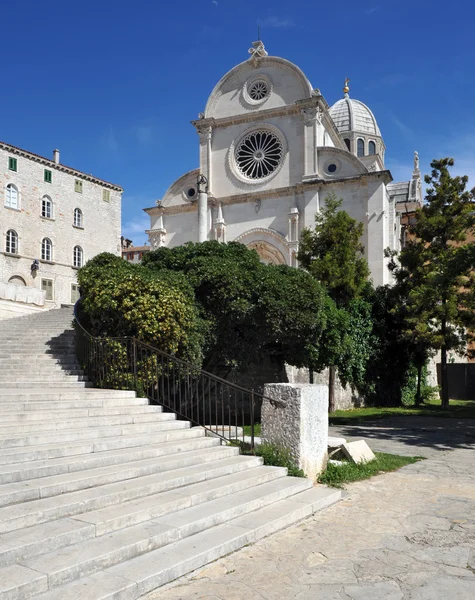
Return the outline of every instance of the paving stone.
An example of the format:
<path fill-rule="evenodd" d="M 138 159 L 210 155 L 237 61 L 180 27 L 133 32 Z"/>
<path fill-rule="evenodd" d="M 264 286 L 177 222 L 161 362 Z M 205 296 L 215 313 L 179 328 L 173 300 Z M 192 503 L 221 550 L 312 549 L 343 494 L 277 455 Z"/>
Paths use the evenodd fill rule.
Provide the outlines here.
<path fill-rule="evenodd" d="M 384 428 L 381 422 L 363 427 L 368 436 L 362 435 L 362 426 L 333 428 L 332 434 L 350 439 L 367 437 L 375 450 L 408 455 L 425 455 L 427 459 L 393 473 L 386 473 L 368 480 L 349 484 L 346 488 L 347 497 L 342 501 L 296 525 L 237 552 L 146 596 L 143 600 L 253 599 L 284 600 L 475 600 L 475 442 L 468 446 L 463 432 L 471 423 L 443 419 L 443 426 L 418 428 L 425 420 L 414 418 L 411 422 L 402 417 L 392 420 Z M 401 420 L 406 422 L 406 430 L 401 425 Z"/>
<path fill-rule="evenodd" d="M 403 593 L 397 583 L 393 582 L 374 582 L 376 583 L 366 584 L 348 585 L 344 586 L 343 591 L 352 600 L 400 600 L 403 598 Z"/>

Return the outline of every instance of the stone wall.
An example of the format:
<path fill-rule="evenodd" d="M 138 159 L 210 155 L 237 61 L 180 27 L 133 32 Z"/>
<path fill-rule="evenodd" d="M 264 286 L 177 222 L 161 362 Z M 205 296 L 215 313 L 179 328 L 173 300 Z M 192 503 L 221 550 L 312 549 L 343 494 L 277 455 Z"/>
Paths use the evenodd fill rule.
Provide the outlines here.
<path fill-rule="evenodd" d="M 335 382 L 335 406 L 336 410 L 346 410 L 364 405 L 364 399 L 358 395 L 356 391 L 352 392 L 351 385 L 344 386 L 337 375 Z M 309 373 L 309 369 L 300 369 L 290 365 L 286 365 L 287 380 L 291 383 L 310 383 Z M 328 385 L 329 378 L 328 369 L 319 373 L 313 372 L 313 383 L 324 385 Z"/>

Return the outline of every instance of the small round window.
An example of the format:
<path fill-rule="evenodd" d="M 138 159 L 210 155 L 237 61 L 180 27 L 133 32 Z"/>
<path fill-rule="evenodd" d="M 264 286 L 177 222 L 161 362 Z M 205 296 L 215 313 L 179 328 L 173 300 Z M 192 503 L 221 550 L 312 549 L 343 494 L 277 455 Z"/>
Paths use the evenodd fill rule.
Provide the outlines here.
<path fill-rule="evenodd" d="M 250 98 L 255 101 L 259 101 L 264 99 L 268 95 L 269 91 L 269 87 L 266 81 L 262 80 L 257 80 L 250 84 L 248 91 Z"/>
<path fill-rule="evenodd" d="M 194 198 L 196 194 L 196 190 L 193 188 L 189 188 L 186 193 L 187 193 L 188 198 Z"/>
<path fill-rule="evenodd" d="M 337 165 L 333 163 L 332 163 L 328 165 L 327 170 L 329 173 L 333 173 L 336 172 L 337 168 Z"/>

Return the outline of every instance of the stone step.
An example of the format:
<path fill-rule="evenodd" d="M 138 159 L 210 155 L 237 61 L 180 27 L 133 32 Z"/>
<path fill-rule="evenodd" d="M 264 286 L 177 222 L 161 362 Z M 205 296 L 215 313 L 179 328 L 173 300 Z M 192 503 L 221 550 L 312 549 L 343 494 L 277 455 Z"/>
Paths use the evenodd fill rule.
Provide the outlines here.
<path fill-rule="evenodd" d="M 171 454 L 207 448 L 220 445 L 219 440 L 206 437 L 198 437 L 142 446 L 94 453 L 88 453 L 77 455 L 69 455 L 64 457 L 33 461 L 25 461 L 0 465 L 0 483 L 5 484 L 67 473 L 72 473 L 84 470 L 115 465 L 121 465 L 126 462 L 155 458 Z"/>
<path fill-rule="evenodd" d="M 76 375 L 72 373 L 66 373 L 63 371 L 41 371 L 37 373 L 24 371 L 10 371 L 7 373 L 0 371 L 0 385 L 3 385 L 3 382 L 7 383 L 14 377 L 18 378 L 18 381 L 23 381 L 26 383 L 30 382 L 33 386 L 36 382 L 43 383 L 62 382 L 64 383 L 80 381 L 89 381 L 85 375 Z"/>
<path fill-rule="evenodd" d="M 168 442 L 186 440 L 206 437 L 203 429 L 195 427 L 190 429 L 169 430 L 154 434 L 152 441 L 149 434 L 123 436 L 119 437 L 66 443 L 59 445 L 54 443 L 18 448 L 4 449 L 0 454 L 0 465 L 6 465 L 72 456 L 87 455 L 92 453 L 96 455 L 102 452 L 151 446 Z"/>
<path fill-rule="evenodd" d="M 20 482 L 0 485 L 0 506 L 7 506 L 17 503 L 46 498 L 101 486 L 111 483 L 122 482 L 193 465 L 220 459 L 224 456 L 233 456 L 238 454 L 237 449 L 230 447 L 213 446 L 213 447 L 180 453 L 159 460 L 155 457 L 147 459 L 142 459 L 130 462 L 126 460 L 122 463 L 103 467 L 89 468 L 71 473 L 66 473 L 41 477 Z"/>
<path fill-rule="evenodd" d="M 71 363 L 68 365 L 63 365 L 56 363 L 46 363 L 43 365 L 39 366 L 24 364 L 2 364 L 0 361 L 0 374 L 4 373 L 4 369 L 9 371 L 12 376 L 31 374 L 31 375 L 46 374 L 52 374 L 61 373 L 71 375 L 75 375 L 84 374 L 77 363 Z"/>
<path fill-rule="evenodd" d="M 102 536 L 118 530 L 151 520 L 159 519 L 171 513 L 227 496 L 226 504 L 233 502 L 229 498 L 235 494 L 284 476 L 286 472 L 280 467 L 269 467 L 259 466 L 239 472 L 185 486 L 181 488 L 127 501 L 110 507 L 92 510 L 77 516 L 77 519 L 95 525 L 96 536 Z"/>
<path fill-rule="evenodd" d="M 176 417 L 174 413 L 152 412 L 153 413 L 141 414 L 126 413 L 118 415 L 90 416 L 72 418 L 67 416 L 60 419 L 55 415 L 49 415 L 54 418 L 48 419 L 46 414 L 44 420 L 36 420 L 33 422 L 4 423 L 0 431 L 2 436 L 10 435 L 14 436 L 26 433 L 34 434 L 40 432 L 55 432 L 66 430 L 80 429 L 92 427 L 101 427 L 158 422 L 175 421 Z"/>
<path fill-rule="evenodd" d="M 18 403 L 13 402 L 16 398 L 15 393 L 10 396 L 0 396 L 0 414 L 22 412 L 47 411 L 74 409 L 80 407 L 84 409 L 103 408 L 114 408 L 121 409 L 130 408 L 136 406 L 146 406 L 149 402 L 147 398 L 118 398 L 108 397 L 104 398 L 91 396 L 90 398 L 75 400 L 50 400 L 51 394 L 44 398 L 36 398 L 29 400 L 23 397 Z"/>
<path fill-rule="evenodd" d="M 190 423 L 186 421 L 170 421 L 168 422 L 111 426 L 83 428 L 58 431 L 26 433 L 0 435 L 0 449 L 15 448 L 33 445 L 48 444 L 55 443 L 60 444 L 66 442 L 85 440 L 101 439 L 126 435 L 149 434 L 153 440 L 154 435 L 162 431 L 181 429 L 186 429 L 190 427 Z"/>
<path fill-rule="evenodd" d="M 65 381 L 54 381 L 50 382 L 46 380 L 40 381 L 35 381 L 32 380 L 28 381 L 21 382 L 11 381 L 3 381 L 1 385 L 9 389 L 31 389 L 32 386 L 37 386 L 37 387 L 46 389 L 51 388 L 61 388 L 65 389 L 70 388 L 75 388 L 92 387 L 92 384 L 89 382 L 71 381 L 73 382 Z"/>
<path fill-rule="evenodd" d="M 81 514 L 85 512 L 116 505 L 122 502 L 182 487 L 194 483 L 250 469 L 262 464 L 262 459 L 258 457 L 234 455 L 228 458 L 230 451 L 234 448 L 224 447 L 218 448 L 226 458 L 216 459 L 215 453 L 201 454 L 213 458 L 211 463 L 202 462 L 194 465 L 133 479 L 69 493 L 8 506 L 0 507 L 0 533 L 5 533 L 65 517 Z"/>
<path fill-rule="evenodd" d="M 7 412 L 2 410 L 2 406 L 0 403 L 0 419 L 3 425 L 33 423 L 39 421 L 48 421 L 52 422 L 57 420 L 70 419 L 84 417 L 91 417 L 125 415 L 142 415 L 160 413 L 162 412 L 162 407 L 154 405 L 120 407 L 106 408 L 78 408 L 72 403 L 70 410 L 56 410 L 52 412 L 39 406 L 39 409 L 23 412 Z"/>
<path fill-rule="evenodd" d="M 40 365 L 46 363 L 56 363 L 60 364 L 74 362 L 78 363 L 76 356 L 70 353 L 64 356 L 59 356 L 55 357 L 50 354 L 40 353 L 18 353 L 16 354 L 0 353 L 0 360 L 4 361 L 8 361 L 8 364 L 16 364 L 21 363 L 36 364 Z"/>
<path fill-rule="evenodd" d="M 62 390 L 49 391 L 48 389 L 43 389 L 35 387 L 19 390 L 8 388 L 5 385 L 0 388 L 0 404 L 2 401 L 2 396 L 7 396 L 13 393 L 17 399 L 22 400 L 31 398 L 38 399 L 47 399 L 56 400 L 71 399 L 81 401 L 82 399 L 93 398 L 130 398 L 135 399 L 136 394 L 134 391 L 91 388 L 92 389 L 80 389 L 75 391 L 66 389 Z"/>
<path fill-rule="evenodd" d="M 93 599 L 110 600 L 135 600 L 163 585 L 202 566 L 298 521 L 339 500 L 341 496 L 341 491 L 318 486 L 236 518 L 191 536 L 128 560 L 89 576 L 81 577 L 68 584 L 52 589 L 45 593 L 36 596 L 36 600 L 89 600 Z M 24 573 L 25 582 L 38 578 L 38 587 L 43 584 L 37 571 L 30 569 Z"/>
<path fill-rule="evenodd" d="M 80 577 L 89 575 L 142 555 L 184 539 L 196 533 L 208 530 L 229 520 L 287 498 L 308 488 L 308 482 L 285 477 L 283 470 L 282 478 L 239 493 L 235 497 L 216 500 L 204 505 L 183 510 L 168 516 L 171 523 L 147 522 L 97 538 L 39 556 L 19 561 L 21 565 L 47 575 L 50 590 Z"/>
<path fill-rule="evenodd" d="M 267 496 L 267 501 L 275 501 L 275 496 L 269 499 L 269 492 L 282 491 L 289 493 L 300 491 L 309 486 L 301 482 L 309 481 L 300 479 L 298 486 L 286 484 L 289 478 L 285 477 L 285 469 L 274 467 L 269 468 L 260 466 L 249 470 L 191 485 L 171 491 L 153 495 L 146 498 L 150 507 L 147 512 L 140 513 L 140 519 L 126 521 L 125 517 L 113 519 L 114 509 L 123 505 L 99 511 L 92 511 L 77 515 L 73 518 L 66 518 L 3 534 L 0 543 L 0 566 L 7 566 L 13 562 L 68 547 L 83 541 L 96 538 L 111 539 L 109 534 L 121 531 L 134 532 L 134 527 L 163 517 L 190 508 L 195 511 L 202 507 L 208 516 L 206 526 L 210 526 L 210 517 L 213 510 L 219 515 L 217 501 L 221 503 L 221 512 L 228 507 L 233 511 L 221 516 L 227 520 L 232 515 L 237 516 L 236 510 L 242 510 L 243 499 L 254 500 L 256 486 L 260 486 L 258 496 Z M 75 553 L 78 548 L 67 548 L 68 553 Z M 101 521 L 103 513 L 108 521 Z M 117 545 L 118 538 L 113 538 Z M 215 503 L 212 507 L 209 502 Z M 252 508 L 247 504 L 247 509 Z"/>

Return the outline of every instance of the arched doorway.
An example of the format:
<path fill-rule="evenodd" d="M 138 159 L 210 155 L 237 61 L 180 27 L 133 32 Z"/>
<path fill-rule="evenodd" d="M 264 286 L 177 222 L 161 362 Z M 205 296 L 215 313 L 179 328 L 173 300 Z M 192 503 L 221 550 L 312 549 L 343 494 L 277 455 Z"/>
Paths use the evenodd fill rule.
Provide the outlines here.
<path fill-rule="evenodd" d="M 284 236 L 274 230 L 262 228 L 254 228 L 238 236 L 234 241 L 239 242 L 251 249 L 255 250 L 258 254 L 264 264 L 289 264 L 289 252 L 287 242 Z"/>

